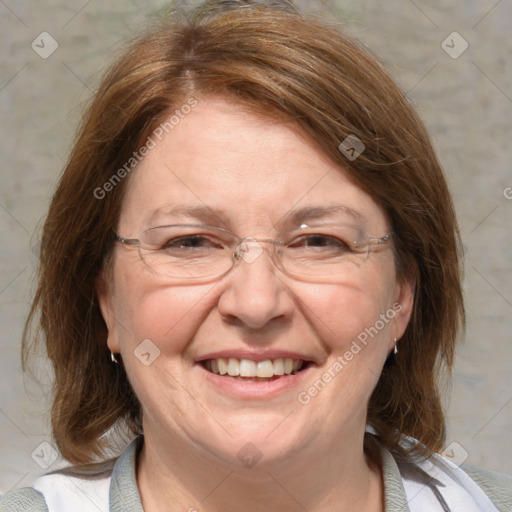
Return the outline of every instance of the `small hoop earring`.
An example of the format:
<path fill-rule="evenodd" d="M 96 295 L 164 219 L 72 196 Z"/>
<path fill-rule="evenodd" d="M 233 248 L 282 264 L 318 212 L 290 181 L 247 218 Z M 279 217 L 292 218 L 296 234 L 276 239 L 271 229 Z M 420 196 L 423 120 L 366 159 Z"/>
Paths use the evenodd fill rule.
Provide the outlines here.
<path fill-rule="evenodd" d="M 116 357 L 114 353 L 111 350 L 111 359 L 112 363 L 119 364 L 119 362 Z"/>
<path fill-rule="evenodd" d="M 396 355 L 398 351 L 397 345 L 398 341 L 397 338 L 394 338 L 395 345 L 394 346 L 394 355 Z"/>

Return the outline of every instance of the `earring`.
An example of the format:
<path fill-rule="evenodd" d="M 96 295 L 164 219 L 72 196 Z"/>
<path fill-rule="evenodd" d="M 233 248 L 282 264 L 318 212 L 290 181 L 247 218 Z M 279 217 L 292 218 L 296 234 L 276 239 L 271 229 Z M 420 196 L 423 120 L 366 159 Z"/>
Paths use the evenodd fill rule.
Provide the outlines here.
<path fill-rule="evenodd" d="M 394 346 L 394 354 L 396 355 L 398 351 L 397 344 L 398 341 L 397 338 L 394 338 L 395 345 Z"/>
<path fill-rule="evenodd" d="M 111 350 L 111 361 L 116 364 L 120 364 L 119 363 L 114 353 Z"/>

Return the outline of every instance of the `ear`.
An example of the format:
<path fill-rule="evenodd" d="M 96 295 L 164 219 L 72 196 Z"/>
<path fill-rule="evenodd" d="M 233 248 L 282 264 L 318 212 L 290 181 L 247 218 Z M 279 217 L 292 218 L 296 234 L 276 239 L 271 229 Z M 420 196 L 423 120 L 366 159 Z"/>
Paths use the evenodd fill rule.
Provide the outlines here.
<path fill-rule="evenodd" d="M 117 327 L 113 305 L 113 286 L 108 282 L 104 273 L 101 273 L 96 280 L 95 288 L 101 313 L 107 327 L 108 332 L 107 345 L 110 351 L 114 353 L 119 353 L 120 351 L 119 341 Z"/>
<path fill-rule="evenodd" d="M 411 317 L 414 305 L 414 301 L 416 284 L 415 279 L 411 277 L 397 282 L 394 296 L 395 300 L 392 307 L 396 313 L 391 330 L 391 337 L 389 349 L 391 351 L 394 347 L 395 343 L 394 339 L 400 340 L 405 332 Z"/>

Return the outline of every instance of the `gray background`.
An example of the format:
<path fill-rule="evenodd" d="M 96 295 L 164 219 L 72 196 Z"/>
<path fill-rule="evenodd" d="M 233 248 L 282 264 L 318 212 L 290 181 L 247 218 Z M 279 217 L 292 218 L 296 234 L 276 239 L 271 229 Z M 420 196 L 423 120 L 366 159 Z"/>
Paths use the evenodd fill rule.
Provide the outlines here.
<path fill-rule="evenodd" d="M 457 457 L 466 457 L 473 464 L 512 474 L 511 440 L 512 410 L 511 364 L 512 356 L 512 238 L 512 195 L 511 150 L 512 88 L 512 0 L 419 1 L 403 0 L 340 0 L 331 2 L 303 1 L 308 10 L 318 10 L 331 20 L 343 20 L 344 25 L 382 59 L 415 104 L 430 131 L 449 180 L 460 221 L 467 258 L 467 272 L 464 283 L 467 302 L 468 326 L 465 342 L 459 350 L 448 408 L 450 443 Z M 53 459 L 50 447 L 42 442 L 51 443 L 47 414 L 49 386 L 41 390 L 31 377 L 21 375 L 19 353 L 21 332 L 33 287 L 38 229 L 65 161 L 81 111 L 97 84 L 99 73 L 123 38 L 132 34 L 166 3 L 161 1 L 46 0 L 39 2 L 0 0 L 0 31 L 2 43 L 0 65 L 1 160 L 0 169 L 0 320 L 3 327 L 0 333 L 0 492 L 26 485 Z M 46 30 L 60 45 L 50 57 L 44 60 L 30 47 L 33 40 Z M 452 59 L 442 48 L 442 42 L 455 30 L 470 46 L 461 56 Z M 452 36 L 446 42 L 456 53 L 463 41 Z M 41 360 L 39 373 L 48 384 L 48 371 Z"/>

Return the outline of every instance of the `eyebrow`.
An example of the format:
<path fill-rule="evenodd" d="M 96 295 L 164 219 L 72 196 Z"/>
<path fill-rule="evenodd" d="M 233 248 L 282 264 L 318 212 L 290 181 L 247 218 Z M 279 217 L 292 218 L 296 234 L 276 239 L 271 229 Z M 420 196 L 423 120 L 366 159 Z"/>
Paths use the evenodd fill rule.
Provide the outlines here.
<path fill-rule="evenodd" d="M 356 210 L 347 206 L 341 205 L 332 205 L 334 206 L 318 207 L 319 206 L 306 207 L 296 210 L 292 210 L 281 219 L 278 224 L 280 226 L 287 224 L 297 225 L 313 220 L 318 220 L 335 215 L 339 215 L 341 214 L 350 217 L 359 225 L 363 227 L 366 226 L 366 220 L 364 216 Z"/>
<path fill-rule="evenodd" d="M 205 205 L 167 205 L 154 209 L 149 215 L 146 222 L 148 225 L 152 225 L 159 217 L 173 217 L 179 219 L 193 219 L 205 224 L 226 224 L 226 216 L 224 211 L 214 209 Z"/>
<path fill-rule="evenodd" d="M 205 205 L 167 205 L 154 209 L 148 217 L 147 222 L 150 225 L 161 217 L 172 217 L 185 220 L 192 219 L 208 225 L 221 225 L 225 227 L 229 225 L 228 218 L 225 211 L 214 209 Z M 340 215 L 348 216 L 359 225 L 363 227 L 366 226 L 366 219 L 362 214 L 352 208 L 342 205 L 335 205 L 331 206 L 316 206 L 304 207 L 297 210 L 292 210 L 279 220 L 276 227 L 281 228 L 288 225 L 296 226 L 312 220 L 319 220 L 336 215 Z"/>

